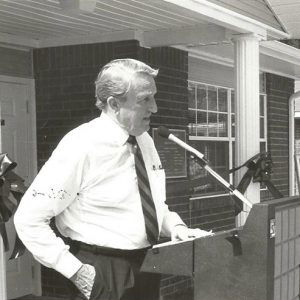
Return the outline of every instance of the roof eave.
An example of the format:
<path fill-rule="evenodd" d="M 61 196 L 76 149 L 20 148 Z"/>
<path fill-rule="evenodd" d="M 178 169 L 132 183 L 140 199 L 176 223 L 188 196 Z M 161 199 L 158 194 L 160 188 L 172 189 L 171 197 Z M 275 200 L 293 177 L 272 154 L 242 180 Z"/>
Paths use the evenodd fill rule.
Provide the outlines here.
<path fill-rule="evenodd" d="M 206 0 L 187 0 L 183 1 L 179 0 L 162 0 L 164 1 L 181 7 L 192 11 L 198 13 L 202 17 L 207 20 L 213 23 L 235 31 L 241 33 L 253 33 L 258 35 L 264 40 L 271 39 L 285 39 L 290 38 L 290 34 L 284 31 L 279 30 L 268 25 L 243 15 L 235 12 L 223 7 L 210 2 Z"/>

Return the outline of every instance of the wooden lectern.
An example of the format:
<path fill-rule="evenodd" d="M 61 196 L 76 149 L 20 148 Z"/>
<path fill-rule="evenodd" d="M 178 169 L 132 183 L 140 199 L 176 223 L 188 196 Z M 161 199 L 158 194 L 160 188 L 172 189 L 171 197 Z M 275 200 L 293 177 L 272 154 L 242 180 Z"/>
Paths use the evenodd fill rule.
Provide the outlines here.
<path fill-rule="evenodd" d="M 254 204 L 243 227 L 217 233 L 214 235 L 174 244 L 162 244 L 148 251 L 141 269 L 146 272 L 156 272 L 165 274 L 188 275 L 194 277 L 194 300 L 293 300 L 300 299 L 299 291 L 300 245 L 300 197 L 289 197 L 270 201 Z"/>

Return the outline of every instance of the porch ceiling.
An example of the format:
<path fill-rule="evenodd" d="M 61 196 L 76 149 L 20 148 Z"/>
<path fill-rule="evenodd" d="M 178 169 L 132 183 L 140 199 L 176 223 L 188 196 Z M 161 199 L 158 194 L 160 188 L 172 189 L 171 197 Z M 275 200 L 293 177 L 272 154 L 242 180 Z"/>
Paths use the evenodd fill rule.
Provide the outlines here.
<path fill-rule="evenodd" d="M 166 2 L 161 0 L 95 0 L 97 1 L 83 0 L 77 2 L 85 4 L 89 2 L 96 3 L 94 10 L 89 11 L 88 7 L 81 7 L 77 8 L 73 7 L 63 8 L 59 0 L 0 0 L 0 41 L 11 37 L 15 42 L 18 37 L 21 41 L 28 40 L 27 45 L 31 42 L 33 46 L 39 46 L 38 42 L 46 45 L 62 43 L 64 39 L 85 40 L 103 36 L 114 35 L 122 36 L 126 37 L 133 32 L 137 35 L 142 32 L 148 32 L 168 29 L 172 30 L 203 26 L 209 23 L 201 19 L 197 13 Z"/>
<path fill-rule="evenodd" d="M 254 32 L 264 37 L 283 38 L 288 35 L 284 32 L 263 24 L 242 15 L 237 14 L 223 7 L 206 0 L 77 0 L 0 0 L 0 42 L 10 44 L 17 44 L 29 47 L 42 47 L 81 43 L 126 39 L 136 39 L 146 46 L 170 45 L 187 44 L 196 42 L 199 44 L 204 43 L 221 42 L 227 39 L 232 33 L 241 32 Z"/>
<path fill-rule="evenodd" d="M 91 12 L 74 8 L 63 8 L 57 0 L 0 0 L 0 16 L 1 32 L 11 34 L 19 35 L 34 39 L 39 39 L 55 37 L 76 36 L 88 35 L 106 33 L 113 31 L 120 31 L 133 29 L 142 31 L 157 30 L 164 28 L 173 28 L 197 25 L 207 23 L 200 20 L 198 14 L 188 10 L 184 10 L 174 5 L 168 5 L 166 2 L 158 0 L 130 0 L 125 1 L 117 0 L 97 0 L 95 10 Z"/>

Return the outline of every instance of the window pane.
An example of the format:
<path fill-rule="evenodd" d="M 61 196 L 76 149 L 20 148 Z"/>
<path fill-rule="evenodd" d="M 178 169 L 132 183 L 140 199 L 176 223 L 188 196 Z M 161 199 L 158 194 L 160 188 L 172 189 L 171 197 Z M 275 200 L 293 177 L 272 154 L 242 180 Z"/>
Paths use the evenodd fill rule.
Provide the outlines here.
<path fill-rule="evenodd" d="M 260 116 L 264 116 L 265 115 L 264 106 L 264 101 L 265 103 L 264 98 L 266 98 L 262 95 L 260 95 L 260 109 L 259 114 Z"/>
<path fill-rule="evenodd" d="M 197 135 L 200 136 L 206 136 L 208 135 L 207 128 L 208 130 L 207 119 L 207 113 L 205 112 L 197 111 Z"/>
<path fill-rule="evenodd" d="M 233 140 L 232 145 L 232 165 L 233 167 L 237 167 L 235 164 L 235 143 Z"/>
<path fill-rule="evenodd" d="M 229 164 L 228 160 L 229 154 L 229 142 L 194 141 L 190 141 L 190 145 L 205 155 L 206 159 L 208 159 L 210 167 L 226 180 L 229 181 L 229 172 L 228 174 Z M 209 193 L 213 193 L 213 194 L 226 191 L 219 183 L 216 179 L 209 175 L 207 171 L 201 167 L 199 165 L 195 160 L 190 159 L 189 164 L 189 174 L 191 185 L 191 189 L 193 196 L 198 195 L 203 195 Z"/>
<path fill-rule="evenodd" d="M 260 117 L 260 138 L 264 138 L 265 137 L 264 134 L 264 124 L 265 126 L 264 122 L 264 118 L 262 117 Z"/>
<path fill-rule="evenodd" d="M 260 152 L 265 152 L 266 150 L 266 142 L 260 142 Z"/>
<path fill-rule="evenodd" d="M 189 110 L 188 112 L 189 120 L 189 124 L 188 126 L 189 130 L 189 134 L 192 135 L 196 135 L 196 110 Z"/>
<path fill-rule="evenodd" d="M 206 86 L 204 85 L 197 85 L 197 109 L 207 110 L 207 101 Z"/>
<path fill-rule="evenodd" d="M 208 113 L 208 136 L 217 136 L 218 134 L 218 126 L 217 117 L 217 113 Z"/>
<path fill-rule="evenodd" d="M 228 126 L 227 128 L 228 122 L 228 115 L 226 114 L 220 114 L 218 115 L 219 119 L 218 121 L 219 135 L 221 137 L 227 137 L 228 135 Z"/>
<path fill-rule="evenodd" d="M 266 152 L 266 142 L 261 142 L 260 145 L 260 152 Z M 260 186 L 261 189 L 265 189 L 266 187 L 267 186 L 263 183 L 261 183 Z"/>
<path fill-rule="evenodd" d="M 195 91 L 195 86 L 191 84 L 190 84 L 188 88 L 188 102 L 189 108 L 196 108 L 196 104 Z"/>
<path fill-rule="evenodd" d="M 217 111 L 217 88 L 209 86 L 208 89 L 208 110 Z"/>
<path fill-rule="evenodd" d="M 231 92 L 231 112 L 234 113 L 235 113 L 235 97 L 233 89 Z"/>
<path fill-rule="evenodd" d="M 218 111 L 221 112 L 227 112 L 227 90 L 225 89 L 219 88 L 218 91 Z"/>
<path fill-rule="evenodd" d="M 260 73 L 259 78 L 259 90 L 261 93 L 265 93 L 266 91 L 266 78 L 265 73 Z"/>
<path fill-rule="evenodd" d="M 231 116 L 231 123 L 232 137 L 235 137 L 235 116 L 233 113 Z"/>

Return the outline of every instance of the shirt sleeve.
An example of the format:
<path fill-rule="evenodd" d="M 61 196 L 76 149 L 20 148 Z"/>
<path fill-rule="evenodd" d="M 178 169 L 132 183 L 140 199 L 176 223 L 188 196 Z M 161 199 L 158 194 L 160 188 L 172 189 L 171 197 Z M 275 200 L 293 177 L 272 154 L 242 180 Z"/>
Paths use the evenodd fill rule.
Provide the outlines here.
<path fill-rule="evenodd" d="M 61 238 L 57 237 L 50 227 L 50 219 L 59 214 L 71 204 L 79 192 L 85 165 L 86 155 L 81 142 L 71 136 L 66 136 L 60 143 L 50 158 L 45 164 L 23 197 L 14 217 L 14 221 L 17 233 L 24 244 L 37 260 L 45 266 L 53 268 L 68 278 L 72 277 L 78 270 L 82 264 L 78 259 L 69 252 L 69 246 L 66 245 Z"/>

